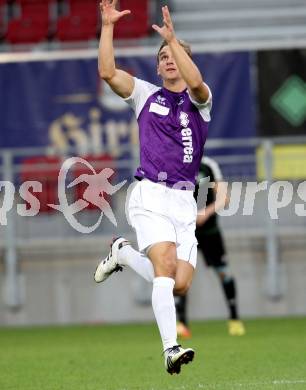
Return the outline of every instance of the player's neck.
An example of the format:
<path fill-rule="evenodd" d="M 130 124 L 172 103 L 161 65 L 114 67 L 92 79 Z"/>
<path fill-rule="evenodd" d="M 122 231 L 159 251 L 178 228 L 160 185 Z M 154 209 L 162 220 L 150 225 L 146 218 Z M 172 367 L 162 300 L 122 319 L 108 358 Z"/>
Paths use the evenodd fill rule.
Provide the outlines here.
<path fill-rule="evenodd" d="M 163 83 L 163 87 L 172 92 L 181 92 L 183 91 L 188 87 L 183 79 L 177 79 L 175 80 L 164 80 Z"/>

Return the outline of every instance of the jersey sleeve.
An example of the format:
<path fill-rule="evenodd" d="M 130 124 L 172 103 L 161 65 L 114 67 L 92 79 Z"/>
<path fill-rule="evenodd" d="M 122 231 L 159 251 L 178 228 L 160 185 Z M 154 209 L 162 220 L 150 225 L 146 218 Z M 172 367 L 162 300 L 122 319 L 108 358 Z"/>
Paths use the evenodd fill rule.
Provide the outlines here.
<path fill-rule="evenodd" d="M 201 115 L 205 122 L 210 122 L 211 120 L 210 112 L 212 107 L 212 95 L 211 91 L 209 87 L 206 83 L 204 83 L 208 89 L 209 91 L 209 96 L 206 102 L 202 103 L 200 103 L 196 101 L 189 95 L 190 100 L 198 109 Z"/>
<path fill-rule="evenodd" d="M 140 114 L 146 102 L 150 96 L 160 89 L 160 87 L 140 79 L 134 77 L 134 88 L 131 95 L 127 98 L 124 99 L 127 104 L 133 109 L 135 113 L 137 118 Z"/>

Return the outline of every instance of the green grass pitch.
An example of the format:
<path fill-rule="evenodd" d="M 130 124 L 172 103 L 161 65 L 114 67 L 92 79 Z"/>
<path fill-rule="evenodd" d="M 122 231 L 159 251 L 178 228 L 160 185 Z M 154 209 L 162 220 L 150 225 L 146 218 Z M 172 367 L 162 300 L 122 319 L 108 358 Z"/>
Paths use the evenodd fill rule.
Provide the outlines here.
<path fill-rule="evenodd" d="M 164 369 L 158 332 L 154 324 L 145 325 L 89 326 L 22 328 L 0 328 L 0 390 L 198 390 L 245 390 L 252 389 L 295 390 L 306 389 L 306 318 L 287 318 L 286 319 L 250 320 L 246 322 L 247 335 L 242 337 L 232 337 L 228 335 L 225 321 L 196 322 L 192 324 L 193 338 L 183 345 L 195 347 L 196 355 L 193 363 L 183 367 L 180 375 L 170 376 Z"/>

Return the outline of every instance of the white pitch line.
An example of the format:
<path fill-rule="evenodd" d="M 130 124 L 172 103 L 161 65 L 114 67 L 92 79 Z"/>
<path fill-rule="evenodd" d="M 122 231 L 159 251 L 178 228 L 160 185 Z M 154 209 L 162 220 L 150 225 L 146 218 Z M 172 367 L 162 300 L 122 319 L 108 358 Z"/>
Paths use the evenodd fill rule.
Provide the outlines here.
<path fill-rule="evenodd" d="M 184 385 L 172 387 L 168 386 L 162 389 L 158 387 L 144 389 L 139 387 L 118 388 L 117 390 L 177 390 L 198 390 L 196 389 L 213 390 L 224 389 L 225 387 L 232 390 L 238 388 L 247 389 L 252 388 L 256 388 L 260 389 L 261 386 L 269 385 L 277 386 L 287 385 L 296 386 L 294 385 L 306 384 L 306 379 L 289 380 L 283 379 L 276 380 L 269 381 L 247 382 L 231 382 L 216 384 L 211 384 L 199 383 L 196 387 L 192 386 Z"/>
<path fill-rule="evenodd" d="M 284 385 L 295 385 L 306 384 L 306 379 L 296 380 L 286 380 L 280 379 L 278 380 L 269 381 L 247 382 L 243 383 L 235 382 L 229 382 L 225 383 L 231 388 L 233 387 L 250 388 L 257 387 L 267 385 L 281 386 Z M 220 384 L 210 385 L 200 384 L 198 385 L 198 389 L 203 388 L 208 390 L 213 389 L 224 388 L 224 383 Z M 179 390 L 176 388 L 172 388 L 174 389 L 168 389 L 171 390 Z"/>
<path fill-rule="evenodd" d="M 226 385 L 226 389 L 233 389 L 240 388 L 244 389 L 255 388 L 259 388 L 262 386 L 268 385 L 278 387 L 278 386 L 289 385 L 293 386 L 297 385 L 306 384 L 306 379 L 294 380 L 290 380 L 280 379 L 278 380 L 267 381 L 249 382 L 231 382 L 216 384 L 211 384 L 199 383 L 196 387 L 192 386 L 185 385 L 172 387 L 168 385 L 164 390 L 193 390 L 200 389 L 211 390 L 224 389 Z M 146 390 L 151 390 L 150 388 Z M 155 390 L 160 390 L 159 388 Z"/>
<path fill-rule="evenodd" d="M 299 384 L 306 383 L 306 380 L 297 380 L 293 381 L 287 380 L 276 380 L 272 381 L 273 386 L 274 385 L 276 385 L 281 384 L 279 385 L 286 384 Z"/>

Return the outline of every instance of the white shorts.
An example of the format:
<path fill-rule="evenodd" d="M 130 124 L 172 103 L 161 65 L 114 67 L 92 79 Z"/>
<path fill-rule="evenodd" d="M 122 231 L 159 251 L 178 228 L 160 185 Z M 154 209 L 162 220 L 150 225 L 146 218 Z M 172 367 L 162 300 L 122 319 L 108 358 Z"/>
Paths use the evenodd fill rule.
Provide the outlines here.
<path fill-rule="evenodd" d="M 134 183 L 127 197 L 126 210 L 130 225 L 134 228 L 136 232 L 139 250 L 143 252 L 152 245 L 161 242 L 169 241 L 175 243 L 177 247 L 177 258 L 189 262 L 195 269 L 197 258 L 197 242 L 195 235 L 197 208 L 192 191 L 173 189 L 161 184 L 144 179 L 144 180 Z"/>

